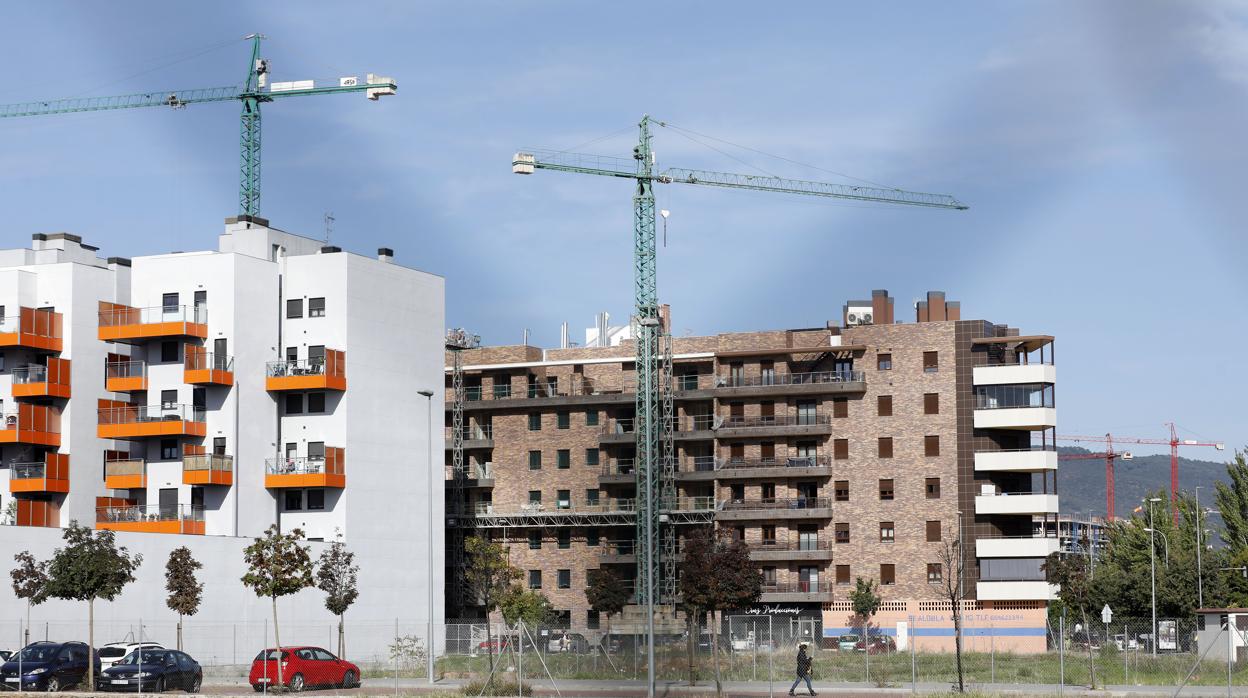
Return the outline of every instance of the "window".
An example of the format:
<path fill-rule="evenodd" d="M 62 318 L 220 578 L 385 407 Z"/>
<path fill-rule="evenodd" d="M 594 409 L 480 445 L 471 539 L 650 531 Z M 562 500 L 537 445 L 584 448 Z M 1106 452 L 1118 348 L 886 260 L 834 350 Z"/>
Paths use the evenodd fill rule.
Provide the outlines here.
<path fill-rule="evenodd" d="M 307 413 L 321 413 L 325 412 L 325 393 L 319 392 L 307 393 Z"/>
<path fill-rule="evenodd" d="M 762 584 L 765 586 L 775 586 L 777 583 L 776 567 L 772 566 L 766 566 L 762 568 L 763 576 Z"/>
<path fill-rule="evenodd" d="M 848 418 L 848 400 L 844 398 L 833 398 L 833 418 Z"/>
<path fill-rule="evenodd" d="M 511 391 L 511 377 L 505 374 L 493 377 L 493 393 L 495 398 L 506 398 L 510 397 Z"/>
<path fill-rule="evenodd" d="M 325 365 L 325 345 L 310 345 L 307 351 L 309 366 Z"/>
<path fill-rule="evenodd" d="M 542 494 L 540 490 L 530 490 L 528 500 L 530 505 L 540 505 L 542 501 Z"/>
<path fill-rule="evenodd" d="M 775 525 L 763 525 L 761 528 L 761 539 L 764 545 L 774 545 L 776 542 L 776 529 Z"/>
<path fill-rule="evenodd" d="M 586 489 L 586 504 L 590 506 L 597 506 L 599 503 L 599 489 Z"/>
<path fill-rule="evenodd" d="M 878 437 L 877 454 L 879 458 L 893 458 L 893 441 L 892 437 Z"/>
<path fill-rule="evenodd" d="M 174 460 L 178 458 L 178 441 L 175 439 L 160 439 L 160 452 L 162 460 Z"/>
<path fill-rule="evenodd" d="M 571 531 L 565 528 L 559 530 L 557 534 L 557 548 L 565 550 L 570 549 L 571 545 Z"/>
<path fill-rule="evenodd" d="M 850 494 L 849 483 L 847 480 L 842 480 L 834 482 L 834 501 L 843 502 L 849 501 L 849 492 Z"/>
<path fill-rule="evenodd" d="M 891 395 L 881 395 L 877 397 L 877 416 L 884 417 L 893 415 L 893 404 Z"/>
<path fill-rule="evenodd" d="M 174 341 L 165 341 L 161 343 L 161 362 L 175 362 L 179 360 L 178 342 Z"/>
<path fill-rule="evenodd" d="M 942 539 L 942 531 L 941 522 L 938 520 L 926 522 L 926 542 L 940 542 Z"/>
<path fill-rule="evenodd" d="M 770 386 L 775 384 L 775 375 L 774 362 L 769 360 L 760 361 L 760 385 Z"/>
<path fill-rule="evenodd" d="M 325 317 L 325 297 L 320 297 L 318 298 L 308 298 L 308 317 Z"/>
<path fill-rule="evenodd" d="M 730 485 L 730 497 L 732 501 L 740 502 L 744 500 L 744 485 L 740 483 L 735 483 Z"/>
<path fill-rule="evenodd" d="M 882 371 L 884 370 L 892 370 L 892 360 L 891 353 L 882 353 L 877 355 L 877 369 Z"/>
<path fill-rule="evenodd" d="M 895 585 L 895 564 L 880 564 L 880 586 L 888 586 Z"/>
<path fill-rule="evenodd" d="M 570 589 L 571 585 L 571 574 L 569 569 L 559 569 L 557 572 L 557 587 L 560 589 Z"/>
<path fill-rule="evenodd" d="M 528 534 L 528 548 L 531 550 L 540 550 L 542 547 L 542 537 L 540 531 L 530 531 Z"/>
<path fill-rule="evenodd" d="M 286 362 L 298 362 L 298 347 L 286 347 Z"/>
<path fill-rule="evenodd" d="M 540 470 L 542 465 L 542 452 L 538 450 L 528 452 L 528 461 L 530 470 Z"/>
<path fill-rule="evenodd" d="M 850 565 L 835 565 L 835 583 L 839 585 L 846 585 L 850 584 Z"/>
<path fill-rule="evenodd" d="M 600 617 L 599 612 L 593 609 L 588 609 L 587 612 L 586 624 L 587 628 L 592 630 L 600 628 Z"/>
<path fill-rule="evenodd" d="M 567 411 L 557 413 L 557 429 L 565 430 L 570 428 L 570 415 Z"/>
<path fill-rule="evenodd" d="M 923 369 L 925 373 L 932 373 L 938 371 L 938 352 L 934 351 L 925 351 L 923 354 Z"/>
<path fill-rule="evenodd" d="M 940 439 L 939 435 L 926 435 L 924 439 L 925 457 L 935 457 L 940 455 Z"/>
<path fill-rule="evenodd" d="M 212 455 L 225 455 L 226 453 L 227 439 L 224 437 L 214 437 L 213 442 Z"/>
<path fill-rule="evenodd" d="M 587 466 L 598 466 L 600 463 L 600 451 L 596 448 L 589 448 L 591 449 L 586 449 L 585 460 Z"/>
<path fill-rule="evenodd" d="M 890 501 L 894 499 L 894 479 L 880 479 L 878 483 L 879 499 L 883 501 Z"/>
<path fill-rule="evenodd" d="M 599 412 L 596 410 L 588 410 L 585 414 L 585 420 L 586 426 L 597 426 L 599 423 Z"/>
<path fill-rule="evenodd" d="M 206 306 L 207 296 L 207 291 L 203 290 L 194 291 L 193 298 L 194 307 L 198 308 Z"/>
<path fill-rule="evenodd" d="M 924 396 L 924 414 L 939 414 L 939 393 L 926 393 Z"/>
<path fill-rule="evenodd" d="M 284 510 L 289 511 L 297 511 L 302 510 L 303 491 L 297 489 L 285 490 Z"/>
<path fill-rule="evenodd" d="M 165 313 L 176 313 L 179 309 L 180 305 L 179 300 L 179 294 L 175 292 L 173 293 L 164 293 L 162 296 L 162 308 Z"/>
<path fill-rule="evenodd" d="M 324 442 L 308 442 L 307 447 L 307 455 L 310 460 L 324 460 L 325 456 L 325 449 Z"/>
<path fill-rule="evenodd" d="M 842 439 L 835 439 L 833 443 L 834 451 L 834 459 L 839 460 L 848 459 L 848 454 L 849 450 L 848 445 L 848 439 Z"/>
<path fill-rule="evenodd" d="M 762 483 L 760 486 L 760 495 L 763 500 L 774 500 L 776 495 L 775 484 L 773 483 Z"/>
<path fill-rule="evenodd" d="M 730 365 L 730 387 L 736 387 L 744 385 L 744 368 L 742 362 L 732 362 Z"/>
<path fill-rule="evenodd" d="M 570 490 L 557 490 L 557 509 L 570 509 Z"/>
<path fill-rule="evenodd" d="M 542 574 L 541 570 L 529 570 L 528 575 L 528 585 L 530 589 L 542 589 Z"/>
<path fill-rule="evenodd" d="M 325 510 L 325 491 L 322 489 L 309 489 L 307 492 L 307 510 Z"/>
<path fill-rule="evenodd" d="M 285 399 L 285 414 L 290 415 L 299 414 L 303 413 L 303 394 L 291 392 L 286 394 Z"/>
<path fill-rule="evenodd" d="M 570 451 L 566 449 L 557 450 L 557 469 L 568 469 L 570 466 Z"/>
<path fill-rule="evenodd" d="M 879 524 L 880 541 L 886 543 L 892 543 L 895 539 L 895 534 L 894 523 L 891 521 L 884 521 Z"/>
<path fill-rule="evenodd" d="M 940 583 L 943 581 L 942 566 L 940 563 L 927 563 L 927 579 L 928 583 Z"/>
<path fill-rule="evenodd" d="M 803 400 L 797 402 L 797 425 L 814 425 L 818 423 L 816 405 L 815 401 L 811 400 Z"/>
<path fill-rule="evenodd" d="M 834 541 L 838 544 L 846 544 L 850 542 L 850 531 L 848 523 L 834 523 Z"/>
<path fill-rule="evenodd" d="M 206 408 L 206 388 L 198 387 L 194 387 L 192 390 L 192 404 L 195 408 L 204 409 Z"/>
<path fill-rule="evenodd" d="M 598 547 L 600 539 L 600 534 L 597 528 L 591 528 L 586 529 L 585 535 L 587 547 Z"/>
<path fill-rule="evenodd" d="M 286 316 L 288 319 L 299 318 L 303 318 L 303 301 L 301 297 L 300 299 L 288 299 L 286 305 Z"/>
<path fill-rule="evenodd" d="M 940 478 L 936 477 L 925 479 L 926 498 L 931 499 L 936 499 L 940 498 Z"/>
<path fill-rule="evenodd" d="M 528 416 L 528 431 L 541 431 L 541 417 L 540 413 L 530 413 Z"/>

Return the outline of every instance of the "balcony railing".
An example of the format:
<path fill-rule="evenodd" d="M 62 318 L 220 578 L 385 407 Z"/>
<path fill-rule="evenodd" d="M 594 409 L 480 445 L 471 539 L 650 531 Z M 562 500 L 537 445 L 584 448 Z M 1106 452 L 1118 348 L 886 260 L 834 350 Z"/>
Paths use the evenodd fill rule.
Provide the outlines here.
<path fill-rule="evenodd" d="M 826 551 L 832 549 L 831 542 L 826 540 L 803 540 L 791 541 L 769 540 L 752 540 L 747 542 L 747 547 L 752 551 Z"/>
<path fill-rule="evenodd" d="M 204 422 L 206 417 L 206 411 L 204 407 L 182 404 L 167 403 L 160 405 L 135 405 L 123 407 L 102 408 L 98 410 L 99 425 L 115 425 L 149 423 L 171 421 Z"/>
<path fill-rule="evenodd" d="M 45 383 L 48 382 L 48 367 L 41 365 L 34 364 L 15 368 L 11 372 L 13 384 Z"/>
<path fill-rule="evenodd" d="M 634 432 L 634 420 L 630 418 L 624 418 L 622 419 L 612 419 L 607 421 L 602 428 L 603 435 L 611 435 L 630 434 Z"/>
<path fill-rule="evenodd" d="M 516 515 L 539 514 L 578 514 L 627 513 L 635 511 L 635 500 L 630 498 L 606 499 L 598 504 L 582 504 L 563 506 L 556 504 L 549 505 L 541 502 L 534 502 L 517 505 L 511 505 L 482 502 L 476 502 L 472 510 L 477 515 Z"/>
<path fill-rule="evenodd" d="M 492 438 L 492 425 L 468 425 L 463 428 L 461 437 L 465 440 L 487 440 Z M 453 427 L 445 427 L 444 436 L 448 446 L 453 439 L 454 433 Z"/>
<path fill-rule="evenodd" d="M 680 512 L 695 512 L 714 511 L 721 508 L 721 503 L 711 496 L 695 496 L 691 497 L 677 497 L 673 499 L 667 499 L 660 502 L 661 509 Z"/>
<path fill-rule="evenodd" d="M 692 471 L 724 470 L 765 468 L 802 468 L 827 467 L 831 465 L 831 458 L 827 455 L 815 455 L 813 456 L 786 456 L 751 458 L 722 458 L 710 456 L 697 457 L 686 461 Z"/>
<path fill-rule="evenodd" d="M 720 375 L 716 377 L 716 387 L 732 388 L 741 387 L 756 387 L 823 384 L 858 382 L 864 382 L 864 371 L 843 371 L 814 372 L 802 373 L 776 373 L 768 375 L 744 376 Z"/>
<path fill-rule="evenodd" d="M 207 307 L 201 304 L 191 306 L 175 305 L 139 308 L 123 306 L 116 306 L 98 311 L 99 327 L 111 327 L 127 325 L 170 323 L 183 323 L 206 324 L 208 315 Z"/>
<path fill-rule="evenodd" d="M 22 307 L 17 315 L 0 317 L 0 346 L 21 346 L 56 351 L 60 351 L 62 338 L 62 314 L 54 311 Z"/>
<path fill-rule="evenodd" d="M 232 473 L 233 469 L 233 456 L 214 454 L 192 454 L 183 456 L 183 472 L 204 472 L 213 473 L 217 472 Z"/>
<path fill-rule="evenodd" d="M 1052 384 L 1028 384 L 1024 385 L 997 385 L 975 386 L 975 410 L 1030 408 L 1054 408 L 1054 393 Z"/>
<path fill-rule="evenodd" d="M 207 370 L 233 372 L 234 359 L 232 356 L 210 352 L 187 351 L 184 360 L 184 370 Z"/>
<path fill-rule="evenodd" d="M 266 475 L 318 475 L 323 474 L 338 475 L 343 473 L 343 465 L 340 460 L 328 458 L 324 456 L 286 456 L 266 459 Z"/>
<path fill-rule="evenodd" d="M 690 432 L 712 430 L 719 427 L 722 419 L 714 415 L 695 415 L 680 418 L 676 421 L 675 430 L 679 432 Z"/>
<path fill-rule="evenodd" d="M 266 378 L 273 378 L 319 376 L 344 376 L 346 371 L 339 370 L 345 368 L 339 364 L 333 365 L 323 359 L 311 359 L 309 360 L 293 360 L 271 361 L 266 363 Z"/>
<path fill-rule="evenodd" d="M 47 463 L 12 463 L 10 467 L 11 478 L 17 480 L 45 479 L 47 471 Z"/>
<path fill-rule="evenodd" d="M 69 398 L 71 381 L 71 361 L 64 359 L 49 357 L 46 364 L 30 364 L 12 369 L 13 398 L 30 397 L 56 397 Z"/>
<path fill-rule="evenodd" d="M 770 415 L 748 416 L 732 416 L 724 417 L 720 428 L 763 428 L 774 427 L 830 425 L 830 417 L 825 414 L 800 414 L 798 415 Z"/>
<path fill-rule="evenodd" d="M 602 475 L 609 476 L 615 475 L 624 476 L 632 476 L 635 472 L 635 463 L 634 459 L 620 459 L 615 462 L 604 464 L 601 471 Z"/>
<path fill-rule="evenodd" d="M 602 543 L 602 555 L 632 555 L 636 554 L 637 541 L 629 540 L 623 540 L 621 541 L 610 541 Z"/>
<path fill-rule="evenodd" d="M 139 360 L 131 360 L 127 361 L 109 362 L 105 365 L 106 371 L 105 375 L 106 379 L 145 378 L 147 374 L 147 367 L 146 362 Z"/>
<path fill-rule="evenodd" d="M 765 594 L 772 593 L 826 593 L 830 591 L 830 587 L 826 584 L 822 584 L 817 580 L 813 581 L 805 581 L 785 583 L 765 583 L 761 585 L 761 593 Z"/>
<path fill-rule="evenodd" d="M 792 510 L 826 508 L 831 507 L 831 499 L 826 497 L 798 497 L 794 498 L 769 498 L 728 500 L 723 503 L 722 508 L 725 511 L 774 510 Z"/>
<path fill-rule="evenodd" d="M 21 443 L 34 443 L 44 445 L 60 445 L 61 417 L 60 412 L 48 406 L 40 405 L 20 404 L 16 410 L 0 413 L 0 442 Z"/>
<path fill-rule="evenodd" d="M 105 463 L 105 478 L 130 477 L 144 478 L 146 464 L 144 459 L 125 459 L 121 460 L 110 460 Z"/>
<path fill-rule="evenodd" d="M 187 521 L 202 522 L 204 518 L 203 506 L 185 504 L 165 505 L 155 505 L 134 505 L 99 507 L 96 511 L 96 524 L 107 524 L 148 523 L 174 521 Z"/>

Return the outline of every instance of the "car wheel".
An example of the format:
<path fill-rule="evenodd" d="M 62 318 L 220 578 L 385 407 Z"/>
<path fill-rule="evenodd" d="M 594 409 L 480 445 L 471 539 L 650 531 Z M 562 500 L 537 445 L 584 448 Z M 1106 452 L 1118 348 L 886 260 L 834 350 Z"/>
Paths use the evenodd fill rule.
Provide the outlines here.
<path fill-rule="evenodd" d="M 264 691 L 264 685 L 260 684 L 253 684 L 252 687 L 255 693 L 260 693 Z"/>
<path fill-rule="evenodd" d="M 344 675 L 342 681 L 342 688 L 353 688 L 356 684 L 356 679 L 353 671 L 347 670 Z"/>
<path fill-rule="evenodd" d="M 163 693 L 165 689 L 165 683 L 163 677 L 158 677 L 151 692 L 158 693 Z"/>
<path fill-rule="evenodd" d="M 202 684 L 202 676 L 196 676 L 192 681 L 191 686 L 188 692 L 194 694 L 200 692 Z"/>
<path fill-rule="evenodd" d="M 49 692 L 58 692 L 61 690 L 62 686 L 60 679 L 56 676 L 52 676 L 47 679 L 46 687 Z"/>
<path fill-rule="evenodd" d="M 305 679 L 301 673 L 296 673 L 290 680 L 289 687 L 292 692 L 299 692 L 303 690 L 305 686 Z"/>

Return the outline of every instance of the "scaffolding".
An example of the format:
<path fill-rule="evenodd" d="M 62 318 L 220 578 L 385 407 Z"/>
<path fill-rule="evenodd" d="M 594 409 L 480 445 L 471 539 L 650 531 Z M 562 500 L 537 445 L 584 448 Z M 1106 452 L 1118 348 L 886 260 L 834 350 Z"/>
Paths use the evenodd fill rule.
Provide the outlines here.
<path fill-rule="evenodd" d="M 458 515 L 464 510 L 467 473 L 464 461 L 464 413 L 465 393 L 463 372 L 462 351 L 480 346 L 480 337 L 457 327 L 447 331 L 445 347 L 452 355 L 452 471 L 450 496 L 446 506 L 448 535 L 446 536 L 448 553 L 445 557 L 452 582 L 448 586 L 450 596 L 446 617 L 461 617 L 465 608 L 464 551 L 465 528 L 472 520 Z"/>

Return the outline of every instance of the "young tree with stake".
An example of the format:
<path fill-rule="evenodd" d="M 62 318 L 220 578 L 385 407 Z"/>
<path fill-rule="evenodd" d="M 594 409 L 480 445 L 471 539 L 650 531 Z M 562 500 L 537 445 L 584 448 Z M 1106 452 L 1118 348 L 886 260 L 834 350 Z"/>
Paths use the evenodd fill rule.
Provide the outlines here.
<path fill-rule="evenodd" d="M 277 599 L 282 596 L 292 595 L 313 585 L 313 564 L 307 547 L 300 544 L 304 537 L 302 530 L 296 527 L 288 534 L 283 535 L 276 524 L 266 530 L 264 537 L 254 539 L 253 544 L 244 549 L 244 560 L 249 570 L 241 579 L 244 585 L 253 590 L 258 597 L 267 597 L 271 600 L 277 658 L 277 686 L 285 686 L 281 660 L 281 646 L 278 620 Z"/>
<path fill-rule="evenodd" d="M 746 607 L 761 596 L 761 574 L 751 561 L 749 550 L 744 541 L 730 536 L 726 530 L 697 529 L 684 539 L 684 559 L 681 564 L 680 587 L 686 612 L 707 613 L 710 619 L 717 695 L 723 695 L 718 648 L 718 630 L 715 612 Z"/>
<path fill-rule="evenodd" d="M 354 553 L 348 550 L 339 532 L 336 539 L 321 555 L 318 561 L 316 575 L 316 587 L 326 594 L 325 607 L 338 618 L 338 657 L 345 657 L 345 638 L 344 617 L 345 613 L 358 597 L 357 578 L 359 567 L 354 564 Z"/>
<path fill-rule="evenodd" d="M 965 692 L 962 656 L 962 603 L 963 598 L 962 579 L 964 572 L 964 565 L 958 540 L 946 540 L 938 553 L 942 572 L 942 589 L 944 598 L 950 600 L 952 617 L 954 625 L 956 668 L 958 679 L 958 692 Z"/>
<path fill-rule="evenodd" d="M 48 578 L 46 572 L 47 563 L 37 561 L 29 551 L 23 551 L 13 556 L 18 565 L 10 571 L 12 586 L 15 597 L 26 601 L 26 621 L 23 636 L 23 646 L 30 644 L 30 624 L 31 606 L 41 604 L 47 597 L 47 588 Z"/>
<path fill-rule="evenodd" d="M 465 582 L 472 596 L 476 598 L 484 608 L 487 618 L 487 653 L 489 658 L 490 676 L 494 671 L 494 651 L 491 627 L 487 617 L 497 606 L 513 582 L 520 578 L 521 572 L 509 564 L 505 548 L 500 544 L 479 536 L 473 536 L 465 539 L 465 554 L 468 562 L 465 571 Z"/>
<path fill-rule="evenodd" d="M 198 612 L 202 597 L 203 584 L 197 581 L 195 571 L 202 568 L 202 564 L 193 557 L 189 548 L 182 546 L 171 551 L 166 566 L 166 589 L 169 593 L 166 603 L 169 608 L 178 614 L 177 633 L 177 648 L 180 652 L 183 647 L 183 616 L 194 616 Z"/>

